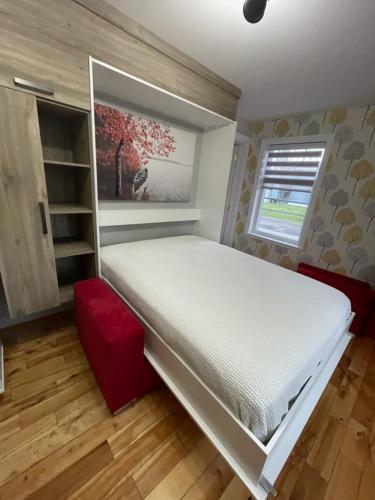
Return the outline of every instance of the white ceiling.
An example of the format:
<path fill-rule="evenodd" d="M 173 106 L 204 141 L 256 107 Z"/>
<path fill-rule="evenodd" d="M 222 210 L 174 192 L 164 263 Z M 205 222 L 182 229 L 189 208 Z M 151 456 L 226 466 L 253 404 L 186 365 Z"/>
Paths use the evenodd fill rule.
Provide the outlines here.
<path fill-rule="evenodd" d="M 241 88 L 243 92 L 239 107 L 238 115 L 247 119 L 274 117 L 342 105 L 375 104 L 375 0 L 271 0 L 267 7 L 264 19 L 257 25 L 248 24 L 244 19 L 242 13 L 243 0 L 106 0 L 161 37 Z"/>

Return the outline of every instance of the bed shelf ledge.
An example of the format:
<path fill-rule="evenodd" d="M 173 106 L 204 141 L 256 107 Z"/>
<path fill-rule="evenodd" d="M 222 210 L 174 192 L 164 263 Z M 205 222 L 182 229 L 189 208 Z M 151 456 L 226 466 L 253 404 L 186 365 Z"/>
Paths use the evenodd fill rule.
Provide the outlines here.
<path fill-rule="evenodd" d="M 200 210 L 195 208 L 184 208 L 180 209 L 145 209 L 139 210 L 135 209 L 123 210 L 100 210 L 99 215 L 99 223 L 100 227 L 134 225 L 179 222 L 192 222 L 200 219 Z"/>

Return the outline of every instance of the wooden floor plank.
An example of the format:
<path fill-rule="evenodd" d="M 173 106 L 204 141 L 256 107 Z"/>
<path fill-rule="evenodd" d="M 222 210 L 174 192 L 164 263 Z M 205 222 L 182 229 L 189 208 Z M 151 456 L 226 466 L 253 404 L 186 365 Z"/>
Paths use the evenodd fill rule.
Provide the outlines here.
<path fill-rule="evenodd" d="M 86 430 L 96 426 L 99 423 L 108 415 L 108 411 L 104 405 L 92 408 L 77 419 L 60 426 L 57 425 L 50 428 L 49 432 L 42 435 L 23 448 L 8 456 L 2 459 L 0 470 L 0 484 L 15 479 L 24 473 L 26 478 L 30 477 L 29 471 L 31 471 L 33 466 L 39 464 L 54 452 L 63 450 L 68 443 L 79 436 L 84 436 Z M 92 438 L 89 443 L 85 443 L 81 444 L 81 450 L 88 445 L 91 449 L 95 447 L 94 441 Z M 99 431 L 95 437 L 96 441 L 101 434 Z"/>
<path fill-rule="evenodd" d="M 361 476 L 361 471 L 357 468 L 355 464 L 346 457 L 340 453 L 336 462 L 332 475 L 332 477 L 327 488 L 326 495 L 326 500 L 356 500 L 359 488 Z"/>
<path fill-rule="evenodd" d="M 351 415 L 358 396 L 362 381 L 358 375 L 352 372 L 347 371 L 339 387 L 329 413 L 332 417 L 338 420 L 343 424 L 347 424 L 348 421 Z"/>
<path fill-rule="evenodd" d="M 32 494 L 28 496 L 28 500 L 58 500 L 67 498 L 71 494 L 78 489 L 92 477 L 111 463 L 114 458 L 109 447 L 107 441 L 103 443 L 83 457 L 75 462 L 56 477 L 44 485 L 41 489 L 37 490 Z"/>
<path fill-rule="evenodd" d="M 115 488 L 143 464 L 169 439 L 170 433 L 174 431 L 173 425 L 177 424 L 172 415 L 167 415 L 162 421 L 158 423 L 141 437 L 124 450 L 122 454 L 118 455 L 113 462 L 100 473 L 95 476 L 74 494 L 71 498 L 82 500 L 92 500 L 96 495 L 100 495 L 100 498 L 104 498 Z"/>
<path fill-rule="evenodd" d="M 149 500 L 155 500 L 163 498 L 165 500 L 175 500 L 183 497 L 217 455 L 217 451 L 213 447 L 209 441 L 204 437 L 190 453 L 185 459 L 184 459 L 166 476 L 159 483 L 146 498 Z"/>
<path fill-rule="evenodd" d="M 187 451 L 176 436 L 174 436 L 169 440 L 140 467 L 133 473 L 133 478 L 136 484 L 138 490 L 142 497 L 146 497 L 169 472 L 187 455 Z"/>
<path fill-rule="evenodd" d="M 4 485 L 3 489 L 10 497 L 22 490 L 26 496 L 34 492 L 74 463 L 90 452 L 116 432 L 121 427 L 134 418 L 138 408 L 134 407 L 112 418 L 103 403 L 103 406 L 93 408 L 79 418 L 58 428 L 52 436 L 41 443 L 44 452 L 44 446 L 47 445 L 50 452 L 42 461 L 34 462 L 35 464 Z M 140 405 L 140 411 L 144 411 L 144 407 Z"/>
<path fill-rule="evenodd" d="M 55 414 L 50 414 L 31 425 L 14 433 L 7 438 L 0 441 L 0 460 L 3 460 L 7 456 L 17 453 L 21 449 L 26 447 L 36 440 L 41 438 L 39 437 L 48 433 L 52 427 L 55 427 L 57 422 Z"/>
<path fill-rule="evenodd" d="M 187 492 L 184 496 L 184 500 L 215 500 L 220 497 L 232 479 L 234 475 L 233 471 L 225 460 L 221 455 L 218 455 L 210 465 L 206 469 L 203 473 Z"/>
<path fill-rule="evenodd" d="M 367 457 L 370 443 L 370 433 L 368 429 L 352 418 L 351 418 L 348 423 L 340 450 L 342 455 L 343 455 L 356 465 L 357 468 L 362 471 Z"/>
<path fill-rule="evenodd" d="M 16 433 L 21 429 L 18 415 L 13 416 L 8 419 L 2 422 L 0 422 L 0 444 L 2 440 L 6 439 L 11 435 Z"/>
<path fill-rule="evenodd" d="M 296 500 L 324 500 L 327 487 L 327 483 L 319 474 L 313 467 L 306 463 L 303 468 L 296 484 L 294 488 L 290 498 Z"/>
<path fill-rule="evenodd" d="M 331 409 L 335 398 L 337 395 L 337 391 L 336 387 L 329 383 L 325 389 L 313 413 L 310 418 L 309 425 L 309 429 L 316 435 L 319 433 L 326 420 Z"/>
<path fill-rule="evenodd" d="M 250 492 L 239 478 L 236 475 L 230 482 L 223 493 L 218 500 L 248 500 L 250 496 Z"/>
<path fill-rule="evenodd" d="M 160 389 L 136 402 L 134 406 L 114 417 L 106 407 L 78 340 L 72 320 L 55 322 L 45 319 L 37 325 L 20 326 L 20 338 L 30 333 L 33 339 L 6 347 L 5 364 L 7 391 L 0 399 L 0 456 L 0 500 L 31 498 L 43 500 L 48 498 L 93 499 L 180 499 L 243 500 L 249 496 L 245 487 L 203 435 L 201 431 L 166 388 Z M 349 346 L 276 483 L 278 500 L 324 499 L 357 500 L 372 500 L 375 487 L 375 358 L 374 341 L 355 339 Z"/>
<path fill-rule="evenodd" d="M 128 477 L 125 481 L 121 482 L 110 492 L 105 496 L 105 500 L 143 500 L 132 477 Z"/>
<path fill-rule="evenodd" d="M 328 418 L 311 450 L 307 460 L 307 463 L 327 481 L 329 481 L 338 454 L 340 449 L 345 432 L 345 426 L 335 419 L 329 416 Z"/>
<path fill-rule="evenodd" d="M 19 412 L 20 427 L 26 427 L 49 414 L 57 411 L 62 408 L 68 403 L 75 400 L 91 390 L 92 388 L 96 388 L 96 382 L 90 371 L 86 370 L 76 376 L 69 385 L 68 383 L 63 386 L 56 387 L 52 393 L 43 394 L 36 403 Z"/>
<path fill-rule="evenodd" d="M 191 418 L 187 417 L 183 421 L 180 427 L 177 429 L 176 434 L 177 437 L 188 452 L 190 452 L 195 445 L 204 437 L 203 433 L 197 425 Z"/>
<path fill-rule="evenodd" d="M 374 497 L 375 491 L 375 465 L 367 461 L 365 464 L 364 471 L 360 483 L 358 496 L 358 500 L 369 500 Z"/>
<path fill-rule="evenodd" d="M 352 417 L 360 423 L 371 431 L 373 424 L 375 420 L 375 399 L 370 396 L 363 390 L 361 390 L 358 395 L 352 413 Z"/>
<path fill-rule="evenodd" d="M 315 431 L 314 427 L 312 430 L 308 426 L 303 432 L 292 452 L 277 481 L 275 487 L 277 491 L 277 499 L 285 499 L 290 497 L 304 467 L 307 459 L 316 440 Z"/>
<path fill-rule="evenodd" d="M 352 372 L 363 378 L 366 372 L 370 357 L 374 348 L 375 341 L 373 339 L 366 337 L 362 337 L 359 341 L 359 346 L 354 355 L 348 368 Z"/>
<path fill-rule="evenodd" d="M 64 370 L 67 366 L 64 357 L 62 355 L 45 360 L 37 365 L 27 369 L 21 370 L 9 377 L 7 385 L 11 388 L 19 386 L 23 384 L 29 384 L 44 378 L 48 375 L 49 376 L 54 375 L 60 371 Z"/>
<path fill-rule="evenodd" d="M 142 414 L 113 436 L 111 436 L 108 440 L 109 445 L 114 456 L 118 456 L 123 450 L 136 440 L 137 436 L 142 436 L 149 429 L 168 415 L 167 409 L 158 407 L 152 407 Z"/>

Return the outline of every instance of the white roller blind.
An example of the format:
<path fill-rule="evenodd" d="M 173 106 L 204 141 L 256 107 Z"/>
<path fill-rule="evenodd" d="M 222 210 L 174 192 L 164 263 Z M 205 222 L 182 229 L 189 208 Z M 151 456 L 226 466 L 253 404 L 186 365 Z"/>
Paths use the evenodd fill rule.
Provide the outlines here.
<path fill-rule="evenodd" d="M 283 189 L 307 192 L 311 192 L 319 170 L 323 157 L 326 145 L 323 141 L 318 143 L 309 143 L 287 144 L 278 145 L 274 144 L 270 146 L 267 152 L 262 181 L 262 187 L 269 189 Z"/>

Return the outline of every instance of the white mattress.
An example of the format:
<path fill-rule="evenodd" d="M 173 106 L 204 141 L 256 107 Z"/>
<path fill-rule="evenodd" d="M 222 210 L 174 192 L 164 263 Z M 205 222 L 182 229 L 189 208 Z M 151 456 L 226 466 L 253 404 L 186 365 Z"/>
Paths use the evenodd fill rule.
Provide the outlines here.
<path fill-rule="evenodd" d="M 304 276 L 216 243 L 194 236 L 182 236 L 108 246 L 101 249 L 102 273 L 110 282 L 149 323 L 171 348 L 245 425 L 262 441 L 266 441 L 278 426 L 288 410 L 291 401 L 297 396 L 303 385 L 315 371 L 319 363 L 327 357 L 342 334 L 351 309 L 349 300 L 341 292 Z"/>

